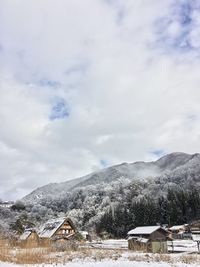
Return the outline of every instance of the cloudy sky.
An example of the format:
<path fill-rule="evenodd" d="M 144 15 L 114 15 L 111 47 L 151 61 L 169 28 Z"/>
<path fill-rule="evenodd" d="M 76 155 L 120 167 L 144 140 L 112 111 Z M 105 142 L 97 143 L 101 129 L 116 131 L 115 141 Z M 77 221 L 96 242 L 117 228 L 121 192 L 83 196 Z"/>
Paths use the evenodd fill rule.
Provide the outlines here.
<path fill-rule="evenodd" d="M 0 199 L 18 199 L 37 187 L 53 182 L 58 182 L 81 176 L 110 165 L 141 160 L 153 160 L 167 153 L 178 151 L 190 153 L 200 152 L 200 1 L 190 0 L 69 0 L 0 0 L 0 175 Z"/>

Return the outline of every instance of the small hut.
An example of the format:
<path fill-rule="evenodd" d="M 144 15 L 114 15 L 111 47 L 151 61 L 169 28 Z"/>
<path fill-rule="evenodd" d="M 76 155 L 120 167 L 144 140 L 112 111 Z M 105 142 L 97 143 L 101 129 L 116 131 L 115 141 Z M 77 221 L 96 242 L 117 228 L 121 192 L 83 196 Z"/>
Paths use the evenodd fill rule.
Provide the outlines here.
<path fill-rule="evenodd" d="M 169 228 L 169 230 L 171 233 L 173 239 L 181 239 L 190 237 L 190 234 L 188 234 L 189 232 L 189 225 L 187 224 L 183 224 L 185 225 L 175 225 Z"/>
<path fill-rule="evenodd" d="M 24 246 L 25 247 L 32 247 L 30 248 L 37 247 L 39 244 L 39 237 L 35 229 L 31 228 L 30 229 L 26 229 L 22 235 L 21 235 L 19 239 L 20 243 L 20 245 Z"/>
<path fill-rule="evenodd" d="M 92 240 L 91 235 L 86 231 L 79 231 L 79 232 L 82 237 L 84 241 L 90 241 L 91 243 Z"/>
<path fill-rule="evenodd" d="M 44 224 L 39 232 L 39 236 L 41 245 L 48 245 L 52 242 L 57 241 L 61 241 L 59 242 L 65 241 L 70 239 L 75 235 L 76 231 L 75 227 L 71 219 L 67 218 L 58 218 L 56 219 L 50 220 L 48 221 Z"/>
<path fill-rule="evenodd" d="M 192 222 L 190 225 L 190 231 L 193 232 L 200 232 L 200 220 L 199 220 Z"/>
<path fill-rule="evenodd" d="M 132 250 L 139 251 L 157 253 L 166 253 L 168 252 L 167 243 L 169 232 L 164 229 L 160 226 L 141 226 L 143 227 L 138 227 L 128 232 L 128 248 Z"/>

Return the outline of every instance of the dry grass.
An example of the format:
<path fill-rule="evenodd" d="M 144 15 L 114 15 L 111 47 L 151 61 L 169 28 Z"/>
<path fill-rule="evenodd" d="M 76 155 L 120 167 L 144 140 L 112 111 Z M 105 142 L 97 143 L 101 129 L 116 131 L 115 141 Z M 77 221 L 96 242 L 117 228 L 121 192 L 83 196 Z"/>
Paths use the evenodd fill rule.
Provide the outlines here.
<path fill-rule="evenodd" d="M 143 253 L 137 253 L 139 254 L 134 254 L 129 256 L 128 259 L 131 261 L 137 261 L 154 262 L 165 262 L 172 263 L 173 261 L 173 260 L 169 254 L 157 254 L 145 253 L 147 254 Z"/>
<path fill-rule="evenodd" d="M 51 252 L 45 249 L 39 249 L 35 250 L 31 249 L 13 248 L 7 248 L 5 249 L 1 248 L 0 251 L 0 261 L 17 263 L 22 264 L 26 264 L 43 263 L 52 263 L 49 261 L 49 257 L 47 257 L 49 254 Z"/>
<path fill-rule="evenodd" d="M 174 255 L 168 254 L 153 254 L 137 253 L 133 253 L 132 255 L 130 254 L 128 258 L 131 261 L 136 261 L 155 262 L 166 262 L 172 264 L 172 265 L 178 262 L 184 263 L 187 264 L 194 264 L 192 263 L 199 264 L 200 267 L 200 255 L 196 254 L 196 255 L 187 254 L 189 255 L 180 255 L 180 256 L 173 254 Z"/>
<path fill-rule="evenodd" d="M 12 262 L 20 264 L 31 264 L 47 263 L 52 263 L 49 257 L 46 257 L 49 255 L 50 251 L 48 253 L 48 251 L 44 249 L 40 249 L 36 251 L 31 249 L 18 249 L 16 252 L 16 253 L 12 259 Z"/>
<path fill-rule="evenodd" d="M 74 244 L 60 245 L 59 246 L 51 245 L 45 247 L 33 248 L 26 248 L 14 245 L 11 243 L 6 243 L 0 247 L 0 261 L 7 262 L 11 262 L 21 264 L 42 264 L 40 263 L 49 264 L 57 264 L 59 263 L 64 264 L 72 261 L 76 259 L 80 259 L 82 261 L 102 261 L 108 259 L 117 260 L 123 256 L 124 250 L 110 249 L 93 248 L 81 247 Z M 196 254 L 181 255 L 169 254 L 162 254 L 140 253 L 136 253 L 129 251 L 127 256 L 125 252 L 127 260 L 141 262 L 139 261 L 152 262 L 166 262 L 172 265 L 180 262 L 186 264 L 190 264 L 195 263 L 200 265 L 200 255 Z"/>
<path fill-rule="evenodd" d="M 183 255 L 180 257 L 180 261 L 183 263 L 189 264 L 196 263 L 194 264 L 199 264 L 200 267 L 200 255 Z"/>
<path fill-rule="evenodd" d="M 147 256 L 146 256 L 143 254 L 133 254 L 135 255 L 130 255 L 128 256 L 128 260 L 133 261 L 139 262 L 143 261 L 150 262 L 151 261 L 151 257 Z"/>
<path fill-rule="evenodd" d="M 154 258 L 153 256 L 154 261 L 159 262 L 165 262 L 172 263 L 173 261 L 172 257 L 168 254 L 155 254 Z"/>
<path fill-rule="evenodd" d="M 118 260 L 121 256 L 121 251 L 115 250 L 116 251 L 111 250 L 91 249 L 86 248 L 72 249 L 67 249 L 66 251 L 62 251 L 58 250 L 54 247 L 51 246 L 47 248 L 22 248 L 18 247 L 12 248 L 14 247 L 0 248 L 0 261 L 6 262 L 10 262 L 20 264 L 42 264 L 40 263 L 50 264 L 55 263 L 53 264 L 60 263 L 64 264 L 70 262 L 77 258 L 83 261 L 89 260 L 92 261 L 102 261 L 106 259 Z"/>
<path fill-rule="evenodd" d="M 5 248 L 1 247 L 0 250 L 0 261 L 9 261 L 10 259 L 10 249 L 6 247 Z"/>

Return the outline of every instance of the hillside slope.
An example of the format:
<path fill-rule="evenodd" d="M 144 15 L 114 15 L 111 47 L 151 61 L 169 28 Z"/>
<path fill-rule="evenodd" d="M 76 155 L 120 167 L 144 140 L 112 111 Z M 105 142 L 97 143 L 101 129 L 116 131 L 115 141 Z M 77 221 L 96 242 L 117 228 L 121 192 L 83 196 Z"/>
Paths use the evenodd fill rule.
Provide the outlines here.
<path fill-rule="evenodd" d="M 124 163 L 100 170 L 80 178 L 61 183 L 55 183 L 44 186 L 37 189 L 22 199 L 24 203 L 16 203 L 9 209 L 4 208 L 0 209 L 0 226 L 2 226 L 4 232 L 21 233 L 24 228 L 38 227 L 48 220 L 52 218 L 67 216 L 71 218 L 78 229 L 91 231 L 101 236 L 110 237 L 125 237 L 127 232 L 134 227 L 144 225 L 154 225 L 158 223 L 173 225 L 187 223 L 200 219 L 200 154 L 171 153 L 153 162 L 146 162 Z"/>
<path fill-rule="evenodd" d="M 185 153 L 175 152 L 167 155 L 153 162 L 146 162 L 124 163 L 106 168 L 104 169 L 76 179 L 61 183 L 54 183 L 46 185 L 35 190 L 26 196 L 22 200 L 26 203 L 36 203 L 41 201 L 49 197 L 56 198 L 60 195 L 60 196 L 78 189 L 79 188 L 90 186 L 96 186 L 100 184 L 110 184 L 115 181 L 119 180 L 128 179 L 132 182 L 147 182 L 149 183 L 153 181 L 157 184 L 160 184 L 161 188 L 166 188 L 170 184 L 175 184 L 180 185 L 184 187 L 190 185 L 194 183 L 198 186 L 200 185 L 200 154 L 196 154 L 190 155 Z"/>

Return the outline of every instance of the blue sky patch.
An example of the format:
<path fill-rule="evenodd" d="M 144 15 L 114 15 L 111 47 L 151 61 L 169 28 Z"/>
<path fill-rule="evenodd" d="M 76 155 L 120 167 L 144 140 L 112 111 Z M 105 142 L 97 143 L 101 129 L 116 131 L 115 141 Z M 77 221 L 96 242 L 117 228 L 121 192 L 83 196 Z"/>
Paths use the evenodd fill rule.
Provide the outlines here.
<path fill-rule="evenodd" d="M 50 116 L 49 117 L 50 120 L 63 119 L 64 119 L 70 116 L 69 108 L 64 99 L 60 98 L 62 99 L 59 99 L 54 103 L 52 107 Z"/>
<path fill-rule="evenodd" d="M 168 15 L 164 17 L 160 17 L 155 23 L 155 30 L 156 40 L 155 46 L 159 48 L 168 53 L 182 53 L 180 54 L 191 52 L 198 52 L 199 54 L 200 48 L 200 40 L 199 42 L 199 46 L 195 39 L 196 37 L 192 35 L 199 27 L 196 23 L 195 17 L 193 16 L 194 12 L 200 12 L 200 6 L 196 0 L 180 0 L 176 1 L 170 6 Z"/>
<path fill-rule="evenodd" d="M 150 151 L 150 153 L 159 158 L 167 154 L 163 149 L 158 149 Z"/>
<path fill-rule="evenodd" d="M 101 162 L 100 163 L 103 168 L 105 168 L 109 166 L 109 162 L 107 160 L 103 159 L 99 161 Z"/>
<path fill-rule="evenodd" d="M 180 23 L 183 25 L 189 25 L 192 21 L 191 15 L 193 8 L 191 4 L 192 1 L 191 0 L 189 1 L 181 1 L 180 4 L 175 4 L 174 7 L 175 11 L 175 15 L 179 15 L 178 16 L 180 20 Z"/>

